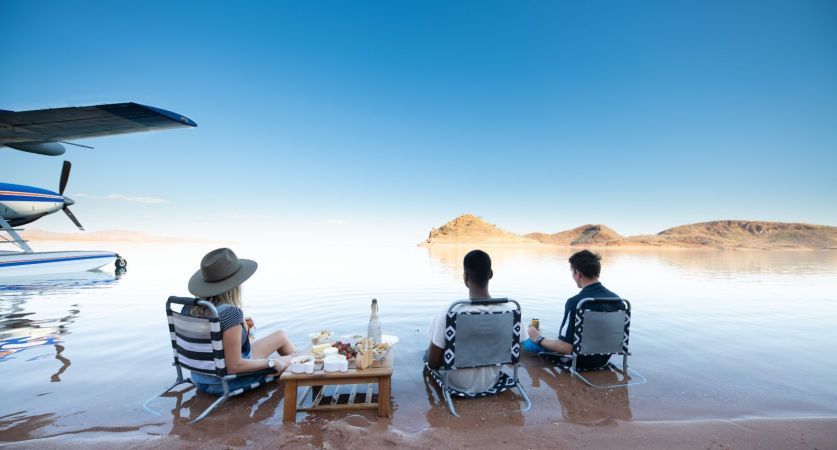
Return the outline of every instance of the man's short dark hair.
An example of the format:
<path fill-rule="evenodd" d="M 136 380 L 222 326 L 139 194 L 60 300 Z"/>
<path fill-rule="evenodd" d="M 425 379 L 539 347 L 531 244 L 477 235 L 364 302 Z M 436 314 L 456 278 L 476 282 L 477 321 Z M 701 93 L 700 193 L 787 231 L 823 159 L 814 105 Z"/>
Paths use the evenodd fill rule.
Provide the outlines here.
<path fill-rule="evenodd" d="M 600 256 L 587 250 L 583 250 L 574 254 L 569 258 L 569 262 L 572 268 L 582 274 L 586 278 L 590 279 L 599 277 L 601 271 Z"/>
<path fill-rule="evenodd" d="M 491 260 L 488 254 L 481 250 L 473 250 L 464 257 L 464 270 L 470 279 L 479 287 L 483 289 L 487 287 L 488 283 L 492 276 Z"/>

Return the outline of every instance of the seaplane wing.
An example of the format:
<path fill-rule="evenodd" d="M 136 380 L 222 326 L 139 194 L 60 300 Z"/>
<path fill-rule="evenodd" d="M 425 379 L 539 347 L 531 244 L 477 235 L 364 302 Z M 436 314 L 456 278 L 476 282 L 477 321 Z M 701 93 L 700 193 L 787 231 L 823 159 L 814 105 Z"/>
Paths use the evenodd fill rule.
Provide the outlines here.
<path fill-rule="evenodd" d="M 61 143 L 65 141 L 136 132 L 150 131 L 181 127 L 196 127 L 196 123 L 187 117 L 162 109 L 130 102 L 79 107 L 71 107 L 13 112 L 0 110 L 0 145 L 23 151 L 47 155 L 59 155 L 65 152 Z"/>

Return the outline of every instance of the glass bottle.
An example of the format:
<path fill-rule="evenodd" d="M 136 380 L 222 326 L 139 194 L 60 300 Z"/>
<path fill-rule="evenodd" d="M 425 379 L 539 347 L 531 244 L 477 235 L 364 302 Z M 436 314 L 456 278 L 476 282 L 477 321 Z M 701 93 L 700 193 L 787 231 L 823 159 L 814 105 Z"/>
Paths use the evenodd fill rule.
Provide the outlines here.
<path fill-rule="evenodd" d="M 378 306 L 377 299 L 372 299 L 371 308 L 371 314 L 370 318 L 367 332 L 367 336 L 373 339 L 375 343 L 381 343 L 381 324 L 378 315 Z"/>

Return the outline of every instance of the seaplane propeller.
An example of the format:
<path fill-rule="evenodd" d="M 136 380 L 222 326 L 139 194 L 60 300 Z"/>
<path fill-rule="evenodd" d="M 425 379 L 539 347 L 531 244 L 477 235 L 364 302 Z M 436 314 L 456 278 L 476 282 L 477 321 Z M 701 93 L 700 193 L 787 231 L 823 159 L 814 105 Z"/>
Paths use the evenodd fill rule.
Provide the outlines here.
<path fill-rule="evenodd" d="M 79 229 L 83 231 L 84 229 L 78 220 L 69 208 L 69 207 L 75 203 L 71 198 L 64 196 L 64 192 L 68 181 L 71 169 L 71 162 L 64 160 L 59 185 L 59 193 L 63 198 L 64 205 L 61 209 Z"/>

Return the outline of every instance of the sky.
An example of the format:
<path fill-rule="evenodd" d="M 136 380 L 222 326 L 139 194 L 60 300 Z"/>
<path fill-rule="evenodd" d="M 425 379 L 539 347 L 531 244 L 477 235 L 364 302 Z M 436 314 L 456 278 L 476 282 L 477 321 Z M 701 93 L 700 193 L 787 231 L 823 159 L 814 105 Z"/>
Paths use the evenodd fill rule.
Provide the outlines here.
<path fill-rule="evenodd" d="M 75 200 L 74 213 L 88 229 L 144 230 L 157 234 L 203 237 L 218 236 L 364 239 L 416 243 L 431 230 L 462 213 L 472 213 L 513 232 L 556 232 L 588 223 L 603 223 L 626 235 L 654 233 L 676 225 L 719 219 L 773 220 L 837 225 L 837 1 L 701 1 L 359 2 L 208 2 L 0 1 L 4 25 L 0 29 L 0 109 L 23 110 L 132 101 L 171 110 L 195 120 L 199 127 L 78 141 L 96 149 L 67 148 L 73 170 L 66 193 Z M 62 159 L 0 149 L 0 181 L 57 189 Z M 37 221 L 35 228 L 71 233 L 73 226 L 62 214 Z"/>

